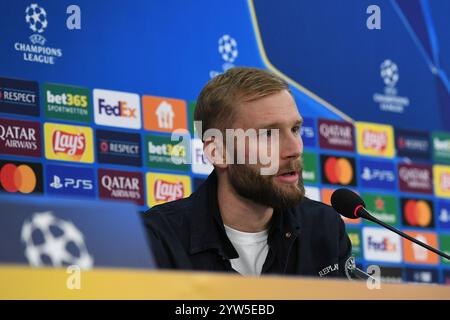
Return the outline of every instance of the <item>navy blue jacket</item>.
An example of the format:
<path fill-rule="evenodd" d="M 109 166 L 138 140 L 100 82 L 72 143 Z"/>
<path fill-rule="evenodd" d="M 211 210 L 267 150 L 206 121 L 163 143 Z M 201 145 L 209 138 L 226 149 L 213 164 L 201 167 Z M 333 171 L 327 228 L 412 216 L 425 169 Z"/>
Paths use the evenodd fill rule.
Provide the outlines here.
<path fill-rule="evenodd" d="M 188 198 L 170 202 L 152 207 L 143 216 L 144 221 L 155 258 L 160 268 L 191 270 L 233 272 L 229 259 L 238 258 L 238 254 L 226 234 L 218 207 L 217 196 L 217 178 L 214 170 L 206 181 Z M 305 198 L 298 206 L 284 212 L 274 212 L 269 230 L 268 239 L 269 251 L 262 269 L 262 274 L 281 274 L 315 276 L 343 276 L 345 262 L 351 254 L 351 243 L 345 230 L 345 226 L 341 218 L 331 207 L 319 202 Z"/>

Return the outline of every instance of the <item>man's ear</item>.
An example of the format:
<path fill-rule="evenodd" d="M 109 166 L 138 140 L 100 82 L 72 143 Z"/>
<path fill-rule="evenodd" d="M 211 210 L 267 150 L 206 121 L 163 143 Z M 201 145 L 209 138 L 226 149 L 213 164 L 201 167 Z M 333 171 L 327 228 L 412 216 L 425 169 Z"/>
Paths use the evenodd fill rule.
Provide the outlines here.
<path fill-rule="evenodd" d="M 225 169 L 228 165 L 226 161 L 226 155 L 222 140 L 215 137 L 208 137 L 204 142 L 203 150 L 204 154 L 211 163 L 215 166 L 221 169 Z"/>

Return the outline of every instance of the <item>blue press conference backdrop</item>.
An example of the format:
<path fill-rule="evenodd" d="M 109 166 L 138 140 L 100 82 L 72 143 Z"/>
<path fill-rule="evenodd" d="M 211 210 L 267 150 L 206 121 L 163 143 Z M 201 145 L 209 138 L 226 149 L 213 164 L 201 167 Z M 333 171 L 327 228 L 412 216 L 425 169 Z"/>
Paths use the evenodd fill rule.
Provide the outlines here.
<path fill-rule="evenodd" d="M 328 203 L 332 189 L 345 185 L 361 193 L 369 207 L 382 219 L 443 250 L 450 251 L 450 102 L 448 77 L 450 41 L 446 19 L 450 11 L 449 3 L 443 0 L 415 1 L 314 1 L 214 1 L 135 1 L 131 4 L 120 1 L 1 1 L 4 15 L 0 23 L 0 188 L 4 193 L 41 194 L 46 197 L 128 201 L 137 204 L 142 211 L 156 204 L 188 196 L 203 180 L 212 169 L 202 158 L 201 143 L 193 137 L 181 138 L 185 145 L 169 139 L 174 129 L 187 129 L 192 135 L 192 113 L 198 93 L 208 80 L 234 66 L 252 66 L 269 69 L 288 78 L 300 111 L 305 120 L 302 130 L 305 168 L 304 176 L 308 196 Z M 449 282 L 449 263 L 365 222 L 346 221 L 358 263 L 365 267 L 374 264 L 382 266 L 382 276 L 389 281 Z M 368 30 L 366 8 L 377 4 L 381 21 L 381 30 Z"/>

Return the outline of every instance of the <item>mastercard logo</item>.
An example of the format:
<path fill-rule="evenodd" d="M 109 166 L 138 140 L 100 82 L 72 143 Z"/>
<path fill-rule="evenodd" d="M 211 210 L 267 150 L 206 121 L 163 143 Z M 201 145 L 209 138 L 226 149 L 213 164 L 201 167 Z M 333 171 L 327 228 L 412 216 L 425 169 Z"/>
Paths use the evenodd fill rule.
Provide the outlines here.
<path fill-rule="evenodd" d="M 354 172 L 353 167 L 350 161 L 346 158 L 327 157 L 324 163 L 324 174 L 326 178 L 330 184 L 337 184 L 346 185 L 351 184 L 354 177 Z"/>
<path fill-rule="evenodd" d="M 18 192 L 26 194 L 33 192 L 36 188 L 37 184 L 37 178 L 35 173 L 33 169 L 27 165 L 23 164 L 17 166 L 16 164 L 8 163 L 1 168 L 0 173 L 0 183 L 3 189 L 8 192 L 13 193 Z"/>
<path fill-rule="evenodd" d="M 406 224 L 412 226 L 425 227 L 429 227 L 432 222 L 432 210 L 429 204 L 424 200 L 407 200 L 404 204 L 403 211 Z"/>

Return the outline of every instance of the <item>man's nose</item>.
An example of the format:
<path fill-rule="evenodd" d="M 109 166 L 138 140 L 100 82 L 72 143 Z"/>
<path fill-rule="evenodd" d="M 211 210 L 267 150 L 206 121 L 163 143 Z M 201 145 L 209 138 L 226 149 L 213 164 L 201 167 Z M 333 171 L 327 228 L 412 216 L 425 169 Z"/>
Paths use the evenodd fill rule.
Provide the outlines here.
<path fill-rule="evenodd" d="M 303 149 L 303 143 L 301 138 L 300 135 L 294 135 L 291 133 L 283 139 L 282 140 L 280 145 L 281 151 L 280 149 L 280 154 L 281 158 L 286 159 L 294 159 L 298 158 L 302 155 Z"/>

